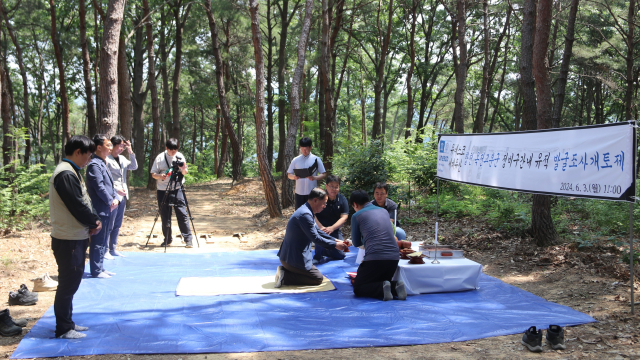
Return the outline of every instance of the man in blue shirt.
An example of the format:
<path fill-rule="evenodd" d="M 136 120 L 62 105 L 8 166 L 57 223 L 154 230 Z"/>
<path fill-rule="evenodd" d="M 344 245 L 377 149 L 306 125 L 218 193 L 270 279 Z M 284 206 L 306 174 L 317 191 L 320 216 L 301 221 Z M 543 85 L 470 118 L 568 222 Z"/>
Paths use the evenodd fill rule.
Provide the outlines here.
<path fill-rule="evenodd" d="M 406 300 L 406 291 L 403 281 L 391 281 L 396 271 L 399 260 L 399 250 L 394 237 L 392 224 L 390 223 L 387 211 L 370 203 L 368 194 L 363 190 L 355 190 L 350 197 L 350 202 L 356 212 L 352 217 L 351 223 L 352 239 L 354 246 L 358 247 L 364 245 L 365 253 L 364 259 L 358 269 L 354 284 L 354 294 L 358 297 L 369 297 L 381 299 L 385 301 L 390 300 L 395 296 L 400 300 Z"/>
<path fill-rule="evenodd" d="M 346 221 L 348 217 L 349 209 L 347 199 L 339 193 L 340 185 L 340 179 L 334 175 L 328 175 L 327 180 L 326 189 L 328 196 L 326 207 L 320 212 L 316 214 L 316 223 L 323 232 L 337 239 L 343 240 L 343 236 L 340 229 Z M 336 249 L 326 249 L 322 247 L 316 247 L 313 260 L 314 264 L 323 260 L 323 256 L 327 257 L 331 260 L 341 260 L 345 258 L 345 253 Z"/>
<path fill-rule="evenodd" d="M 308 201 L 293 213 L 287 225 L 285 236 L 278 254 L 282 266 L 278 266 L 275 281 L 275 287 L 279 288 L 283 285 L 320 285 L 323 280 L 323 276 L 320 272 L 312 263 L 311 242 L 315 243 L 316 247 L 320 246 L 329 249 L 343 250 L 348 246 L 348 242 L 343 242 L 332 237 L 319 230 L 314 220 L 314 214 L 320 212 L 326 206 L 327 198 L 327 193 L 319 188 L 313 188 L 310 193 Z"/>

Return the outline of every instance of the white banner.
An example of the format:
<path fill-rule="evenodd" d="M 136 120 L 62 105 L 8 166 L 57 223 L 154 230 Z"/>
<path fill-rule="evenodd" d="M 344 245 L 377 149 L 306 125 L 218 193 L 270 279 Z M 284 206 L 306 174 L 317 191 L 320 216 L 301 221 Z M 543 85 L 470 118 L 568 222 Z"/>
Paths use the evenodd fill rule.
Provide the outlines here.
<path fill-rule="evenodd" d="M 437 170 L 437 176 L 441 179 L 482 186 L 533 193 L 635 202 L 635 120 L 619 123 L 579 127 L 505 133 L 473 134 L 442 134 L 439 139 Z"/>

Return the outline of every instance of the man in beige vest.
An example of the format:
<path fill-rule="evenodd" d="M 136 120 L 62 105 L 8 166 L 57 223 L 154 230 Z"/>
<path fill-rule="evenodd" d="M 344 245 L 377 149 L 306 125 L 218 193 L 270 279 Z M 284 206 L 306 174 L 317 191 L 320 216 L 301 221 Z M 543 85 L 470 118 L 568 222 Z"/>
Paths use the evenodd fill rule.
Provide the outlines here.
<path fill-rule="evenodd" d="M 65 146 L 65 158 L 57 166 L 50 180 L 49 194 L 50 214 L 52 229 L 52 248 L 58 267 L 58 285 L 54 302 L 54 311 L 56 318 L 56 324 L 55 337 L 69 339 L 78 339 L 87 336 L 77 331 L 87 331 L 87 327 L 76 325 L 72 319 L 72 299 L 78 289 L 84 272 L 86 251 L 89 241 L 89 236 L 97 233 L 103 228 L 99 217 L 93 208 L 80 170 L 88 164 L 97 146 L 87 136 L 77 135 L 72 137 Z"/>

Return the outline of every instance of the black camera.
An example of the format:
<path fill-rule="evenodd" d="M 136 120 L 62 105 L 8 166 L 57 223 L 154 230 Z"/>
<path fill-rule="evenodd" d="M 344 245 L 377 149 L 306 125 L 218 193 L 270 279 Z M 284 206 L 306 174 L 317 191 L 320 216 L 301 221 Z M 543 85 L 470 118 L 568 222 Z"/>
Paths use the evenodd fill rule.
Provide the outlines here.
<path fill-rule="evenodd" d="M 180 168 L 180 167 L 184 166 L 185 163 L 178 157 L 176 157 L 176 159 L 172 164 L 172 172 L 177 173 L 181 171 Z"/>

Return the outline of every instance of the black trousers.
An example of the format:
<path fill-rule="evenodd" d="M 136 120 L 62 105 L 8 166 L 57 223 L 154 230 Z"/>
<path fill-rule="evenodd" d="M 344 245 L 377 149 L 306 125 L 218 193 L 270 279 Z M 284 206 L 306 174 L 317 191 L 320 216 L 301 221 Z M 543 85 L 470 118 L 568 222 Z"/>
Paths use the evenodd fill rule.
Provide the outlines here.
<path fill-rule="evenodd" d="M 295 210 L 296 210 L 301 206 L 305 204 L 308 200 L 309 195 L 300 195 L 296 193 L 295 196 Z"/>
<path fill-rule="evenodd" d="M 70 330 L 75 329 L 75 324 L 72 319 L 72 313 L 73 309 L 72 302 L 74 294 L 77 292 L 83 276 L 85 265 L 85 254 L 90 239 L 80 240 L 61 240 L 52 237 L 51 247 L 58 266 L 58 284 L 54 302 L 54 311 L 56 319 L 55 337 L 61 336 Z"/>
<path fill-rule="evenodd" d="M 163 207 L 162 204 L 166 191 L 161 190 L 157 190 L 157 199 L 161 217 L 162 225 L 162 230 L 165 241 L 170 242 L 172 239 L 171 220 L 172 208 L 175 208 L 176 217 L 180 231 L 183 236 L 185 242 L 191 241 L 192 237 L 187 209 L 184 195 L 181 189 L 170 190 L 165 203 Z M 172 203 L 175 206 L 171 206 Z"/>
<path fill-rule="evenodd" d="M 384 295 L 383 286 L 383 281 L 390 281 L 392 294 L 397 297 L 395 289 L 396 283 L 395 281 L 391 281 L 396 271 L 399 260 L 372 260 L 370 261 L 363 261 L 359 266 L 356 277 L 354 281 L 354 294 L 358 297 L 368 297 L 382 299 Z"/>
<path fill-rule="evenodd" d="M 322 283 L 324 275 L 319 271 L 315 265 L 309 270 L 296 268 L 288 264 L 282 260 L 280 260 L 282 265 L 284 268 L 284 275 L 282 283 L 284 285 L 319 285 Z"/>

